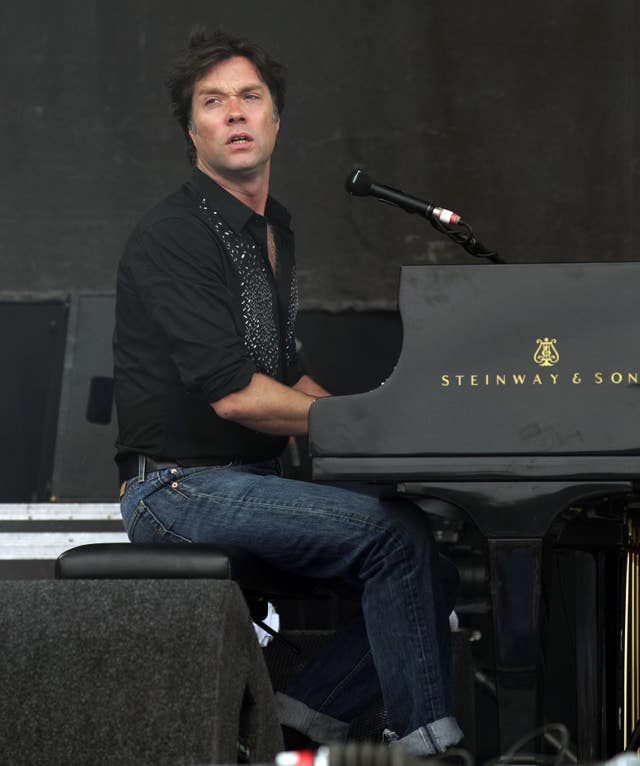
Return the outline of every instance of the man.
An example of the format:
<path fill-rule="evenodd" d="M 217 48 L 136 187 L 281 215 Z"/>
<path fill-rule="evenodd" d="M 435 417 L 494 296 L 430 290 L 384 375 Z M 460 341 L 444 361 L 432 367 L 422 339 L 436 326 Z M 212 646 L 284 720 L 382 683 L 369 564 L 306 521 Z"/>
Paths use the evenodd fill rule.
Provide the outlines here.
<path fill-rule="evenodd" d="M 119 267 L 114 355 L 119 431 L 117 460 L 123 482 L 122 513 L 128 534 L 133 543 L 206 542 L 240 545 L 281 569 L 316 578 L 344 578 L 362 592 L 362 616 L 338 631 L 332 645 L 277 698 L 282 725 L 320 744 L 347 738 L 349 723 L 382 689 L 390 728 L 387 738 L 420 755 L 438 752 L 457 742 L 462 735 L 452 714 L 451 663 L 447 604 L 440 588 L 437 553 L 423 513 L 408 503 L 385 503 L 367 495 L 281 478 L 276 460 L 289 436 L 307 434 L 309 407 L 328 392 L 304 373 L 296 354 L 294 332 L 296 299 L 293 239 L 286 210 L 268 195 L 270 166 L 284 102 L 284 70 L 254 43 L 219 33 L 210 36 L 200 31 L 192 35 L 187 52 L 175 65 L 168 82 L 176 116 L 184 131 L 195 168 L 190 181 L 148 213 L 132 233 Z"/>

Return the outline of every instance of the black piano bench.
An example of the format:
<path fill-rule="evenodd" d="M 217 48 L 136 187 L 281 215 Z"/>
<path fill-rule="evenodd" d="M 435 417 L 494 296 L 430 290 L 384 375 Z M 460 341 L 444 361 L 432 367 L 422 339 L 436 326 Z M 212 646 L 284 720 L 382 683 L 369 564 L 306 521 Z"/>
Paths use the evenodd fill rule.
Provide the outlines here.
<path fill-rule="evenodd" d="M 123 543 L 101 543 L 78 546 L 63 552 L 56 561 L 55 574 L 57 579 L 204 579 L 231 580 L 237 582 L 246 599 L 253 622 L 298 653 L 298 649 L 273 631 L 263 621 L 268 611 L 268 601 L 275 598 L 302 599 L 328 594 L 316 581 L 284 572 L 274 568 L 256 556 L 238 547 L 203 544 L 172 544 L 162 545 Z"/>

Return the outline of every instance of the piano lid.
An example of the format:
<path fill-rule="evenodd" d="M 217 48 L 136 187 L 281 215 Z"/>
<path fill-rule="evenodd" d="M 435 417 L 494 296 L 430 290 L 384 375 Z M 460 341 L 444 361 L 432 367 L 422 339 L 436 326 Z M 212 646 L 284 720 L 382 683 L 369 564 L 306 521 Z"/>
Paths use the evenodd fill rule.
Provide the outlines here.
<path fill-rule="evenodd" d="M 402 268 L 399 301 L 404 333 L 402 351 L 394 372 L 382 386 L 368 393 L 317 400 L 310 411 L 310 449 L 312 456 L 374 456 L 572 455 L 640 453 L 639 409 L 640 405 L 640 263 L 591 263 L 587 264 L 470 265 L 460 266 L 408 266 Z"/>

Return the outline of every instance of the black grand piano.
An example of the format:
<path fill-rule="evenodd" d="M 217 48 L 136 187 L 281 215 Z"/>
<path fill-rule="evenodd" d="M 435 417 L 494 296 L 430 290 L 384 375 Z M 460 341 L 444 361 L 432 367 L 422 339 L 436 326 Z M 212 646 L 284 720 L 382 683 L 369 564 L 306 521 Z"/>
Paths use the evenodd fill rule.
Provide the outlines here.
<path fill-rule="evenodd" d="M 540 725 L 539 663 L 541 578 L 543 542 L 561 514 L 594 501 L 609 499 L 621 513 L 621 530 L 626 527 L 640 470 L 640 315 L 636 302 L 640 293 L 640 263 L 574 264 L 411 266 L 401 269 L 399 304 L 403 327 L 403 348 L 395 370 L 383 385 L 368 393 L 317 400 L 310 414 L 310 451 L 316 480 L 369 482 L 389 485 L 403 495 L 440 498 L 463 510 L 487 538 L 494 630 L 501 748 Z M 586 638 L 578 668 L 583 708 L 581 758 L 602 758 L 602 682 L 594 658 L 596 633 Z M 624 651 L 637 655 L 638 629 L 630 625 Z M 597 606 L 584 603 L 587 624 Z M 630 695 L 638 697 L 638 685 L 630 682 Z M 623 536 L 619 546 L 628 547 L 631 541 Z"/>

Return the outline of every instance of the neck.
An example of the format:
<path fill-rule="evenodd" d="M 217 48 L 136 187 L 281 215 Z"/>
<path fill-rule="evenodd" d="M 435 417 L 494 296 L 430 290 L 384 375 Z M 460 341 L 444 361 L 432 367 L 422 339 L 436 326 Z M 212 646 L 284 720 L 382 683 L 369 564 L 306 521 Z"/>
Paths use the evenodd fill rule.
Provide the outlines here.
<path fill-rule="evenodd" d="M 208 167 L 198 158 L 197 165 L 198 169 L 208 176 L 229 193 L 255 212 L 262 216 L 264 215 L 269 189 L 269 164 L 261 168 L 261 172 L 244 175 L 238 174 L 222 175 Z"/>

